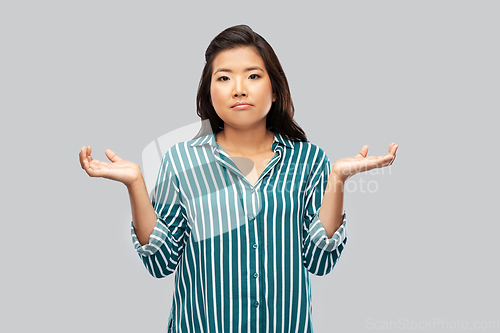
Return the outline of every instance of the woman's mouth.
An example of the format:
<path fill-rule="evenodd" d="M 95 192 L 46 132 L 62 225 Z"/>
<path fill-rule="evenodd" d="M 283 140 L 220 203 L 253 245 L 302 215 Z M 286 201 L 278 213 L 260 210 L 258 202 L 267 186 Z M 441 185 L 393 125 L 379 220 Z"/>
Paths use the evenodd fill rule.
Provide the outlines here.
<path fill-rule="evenodd" d="M 242 110 L 247 109 L 252 107 L 253 106 L 249 104 L 244 102 L 237 102 L 239 103 L 235 103 L 231 108 L 235 110 Z"/>

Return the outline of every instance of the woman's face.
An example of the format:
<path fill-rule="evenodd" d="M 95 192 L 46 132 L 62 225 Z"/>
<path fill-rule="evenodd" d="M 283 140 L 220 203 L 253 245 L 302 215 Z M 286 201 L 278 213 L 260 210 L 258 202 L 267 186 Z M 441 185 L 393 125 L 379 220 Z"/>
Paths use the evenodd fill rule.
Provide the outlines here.
<path fill-rule="evenodd" d="M 264 61 L 254 48 L 250 47 L 239 47 L 222 51 L 215 57 L 212 65 L 211 94 L 211 98 L 212 104 L 216 112 L 226 125 L 241 129 L 249 128 L 259 125 L 263 122 L 265 127 L 266 116 L 276 98 L 273 93 L 271 82 L 265 67 Z"/>

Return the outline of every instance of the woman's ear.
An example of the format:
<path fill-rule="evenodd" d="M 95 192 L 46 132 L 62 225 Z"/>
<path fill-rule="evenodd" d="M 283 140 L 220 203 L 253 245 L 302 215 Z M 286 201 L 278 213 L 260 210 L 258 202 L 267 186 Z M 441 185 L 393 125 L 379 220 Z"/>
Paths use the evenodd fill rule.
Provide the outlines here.
<path fill-rule="evenodd" d="M 276 100 L 276 95 L 273 91 L 273 104 Z"/>

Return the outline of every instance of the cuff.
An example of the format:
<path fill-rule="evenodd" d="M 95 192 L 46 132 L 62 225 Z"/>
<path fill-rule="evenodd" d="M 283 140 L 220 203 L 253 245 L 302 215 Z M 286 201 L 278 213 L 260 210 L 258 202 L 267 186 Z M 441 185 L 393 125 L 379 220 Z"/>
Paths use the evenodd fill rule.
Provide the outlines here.
<path fill-rule="evenodd" d="M 158 219 L 153 231 L 150 236 L 148 244 L 141 245 L 137 238 L 133 224 L 133 219 L 131 222 L 131 234 L 133 243 L 136 250 L 140 255 L 145 256 L 150 256 L 159 250 L 161 246 L 165 243 L 168 233 L 167 227 Z"/>
<path fill-rule="evenodd" d="M 337 229 L 331 238 L 328 238 L 326 231 L 323 226 L 319 218 L 319 210 L 314 216 L 310 224 L 310 234 L 312 242 L 316 244 L 316 246 L 328 252 L 336 250 L 339 245 L 342 244 L 347 235 L 346 232 L 346 215 L 345 210 L 343 216 L 343 222 L 341 226 Z"/>

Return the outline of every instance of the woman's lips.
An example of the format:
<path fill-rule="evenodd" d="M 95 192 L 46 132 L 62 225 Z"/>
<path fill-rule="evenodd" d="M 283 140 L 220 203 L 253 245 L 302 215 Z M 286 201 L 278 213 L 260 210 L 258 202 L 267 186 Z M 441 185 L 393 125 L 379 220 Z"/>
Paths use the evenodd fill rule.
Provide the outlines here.
<path fill-rule="evenodd" d="M 252 107 L 252 105 L 248 104 L 237 104 L 232 107 L 232 109 L 239 110 L 247 109 Z"/>

